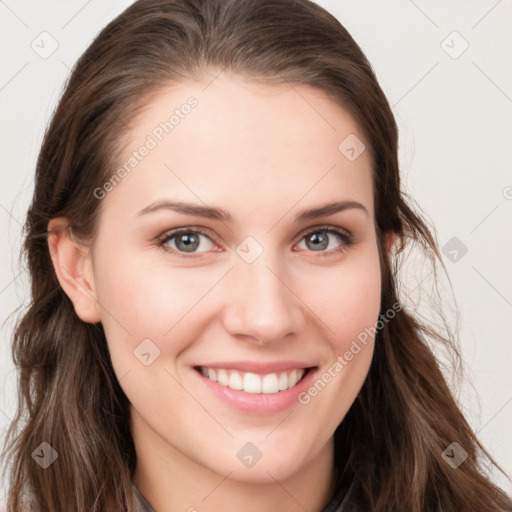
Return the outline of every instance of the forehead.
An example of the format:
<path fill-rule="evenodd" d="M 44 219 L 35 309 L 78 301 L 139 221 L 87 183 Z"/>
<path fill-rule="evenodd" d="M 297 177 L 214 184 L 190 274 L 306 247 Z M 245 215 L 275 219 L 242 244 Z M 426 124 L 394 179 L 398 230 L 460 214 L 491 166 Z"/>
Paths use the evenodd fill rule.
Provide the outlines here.
<path fill-rule="evenodd" d="M 159 90 L 133 121 L 118 162 L 118 169 L 124 168 L 123 179 L 107 197 L 105 202 L 114 202 L 126 209 L 127 214 L 161 197 L 216 204 L 236 214 L 236 208 L 248 215 L 271 208 L 277 213 L 300 201 L 303 208 L 320 200 L 354 199 L 363 202 L 373 217 L 372 164 L 364 137 L 349 113 L 320 90 L 306 85 L 288 84 L 272 85 L 222 73 L 212 80 L 203 82 L 184 81 Z"/>

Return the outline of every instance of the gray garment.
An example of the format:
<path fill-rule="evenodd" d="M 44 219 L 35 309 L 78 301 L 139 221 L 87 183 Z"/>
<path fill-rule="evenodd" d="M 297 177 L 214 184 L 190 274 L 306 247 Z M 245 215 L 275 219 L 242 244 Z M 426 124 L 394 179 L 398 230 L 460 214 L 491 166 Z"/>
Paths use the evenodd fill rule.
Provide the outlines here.
<path fill-rule="evenodd" d="M 338 487 L 328 504 L 324 508 L 321 512 L 360 512 L 361 510 L 355 491 L 355 481 L 353 481 L 347 486 L 340 480 Z M 155 512 L 154 510 L 144 497 L 140 494 L 137 488 L 133 485 L 134 496 L 137 507 L 137 512 Z"/>

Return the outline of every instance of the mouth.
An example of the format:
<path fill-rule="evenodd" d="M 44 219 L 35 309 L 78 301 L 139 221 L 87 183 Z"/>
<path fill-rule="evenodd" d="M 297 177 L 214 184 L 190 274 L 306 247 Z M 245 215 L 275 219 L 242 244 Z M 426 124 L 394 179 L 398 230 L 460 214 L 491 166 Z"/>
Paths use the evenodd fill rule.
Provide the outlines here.
<path fill-rule="evenodd" d="M 222 368 L 214 368 L 202 366 L 195 366 L 194 369 L 209 381 L 214 382 L 221 386 L 237 391 L 242 391 L 249 394 L 259 394 L 272 395 L 284 392 L 295 387 L 305 379 L 307 375 L 317 367 L 296 368 L 278 372 L 264 373 L 246 372 L 234 369 Z"/>
<path fill-rule="evenodd" d="M 228 362 L 190 367 L 198 386 L 198 392 L 207 394 L 203 396 L 206 404 L 208 400 L 213 399 L 212 406 L 216 404 L 228 406 L 231 410 L 245 415 L 258 416 L 266 416 L 281 413 L 299 404 L 299 397 L 313 384 L 319 371 L 319 366 L 311 366 L 297 362 L 278 362 L 266 364 L 244 361 L 246 362 Z"/>

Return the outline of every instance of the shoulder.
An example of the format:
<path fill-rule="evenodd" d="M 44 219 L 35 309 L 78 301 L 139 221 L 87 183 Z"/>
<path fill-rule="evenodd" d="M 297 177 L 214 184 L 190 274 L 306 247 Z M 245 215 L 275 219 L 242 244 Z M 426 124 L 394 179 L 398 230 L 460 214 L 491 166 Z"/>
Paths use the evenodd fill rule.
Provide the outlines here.
<path fill-rule="evenodd" d="M 137 512 L 155 512 L 154 510 L 144 497 L 142 496 L 134 484 L 132 484 L 133 496 L 134 501 L 136 509 Z"/>

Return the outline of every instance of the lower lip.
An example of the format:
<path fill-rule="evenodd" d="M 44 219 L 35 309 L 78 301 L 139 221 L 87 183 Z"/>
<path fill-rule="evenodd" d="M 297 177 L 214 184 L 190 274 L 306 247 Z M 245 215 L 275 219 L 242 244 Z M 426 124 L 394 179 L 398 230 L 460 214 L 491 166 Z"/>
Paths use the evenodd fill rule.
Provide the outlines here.
<path fill-rule="evenodd" d="M 298 402 L 298 395 L 310 387 L 318 368 L 315 367 L 309 370 L 303 378 L 294 386 L 286 390 L 275 393 L 268 394 L 260 393 L 248 393 L 242 390 L 235 390 L 217 383 L 205 377 L 197 370 L 193 369 L 194 373 L 200 380 L 213 394 L 226 403 L 243 412 L 258 415 L 267 415 L 282 412 Z"/>

